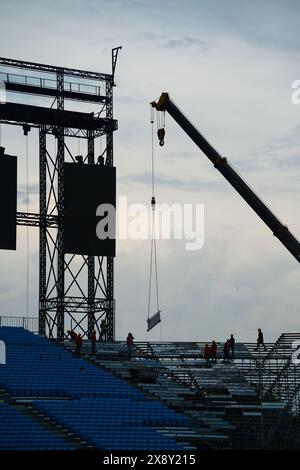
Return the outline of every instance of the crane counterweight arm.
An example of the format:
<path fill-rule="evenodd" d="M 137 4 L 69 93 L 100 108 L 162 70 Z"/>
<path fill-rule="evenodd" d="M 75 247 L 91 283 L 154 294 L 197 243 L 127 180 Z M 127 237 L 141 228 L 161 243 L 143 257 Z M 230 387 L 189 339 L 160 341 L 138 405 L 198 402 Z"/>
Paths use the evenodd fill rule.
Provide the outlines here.
<path fill-rule="evenodd" d="M 229 163 L 226 158 L 221 156 L 187 118 L 170 98 L 167 92 L 162 94 L 157 102 L 152 102 L 151 105 L 159 111 L 167 111 L 179 125 L 194 142 L 213 164 L 215 167 L 227 180 L 270 229 L 273 233 L 296 259 L 300 263 L 300 243 L 289 230 L 272 212 L 241 177 L 233 167 Z"/>

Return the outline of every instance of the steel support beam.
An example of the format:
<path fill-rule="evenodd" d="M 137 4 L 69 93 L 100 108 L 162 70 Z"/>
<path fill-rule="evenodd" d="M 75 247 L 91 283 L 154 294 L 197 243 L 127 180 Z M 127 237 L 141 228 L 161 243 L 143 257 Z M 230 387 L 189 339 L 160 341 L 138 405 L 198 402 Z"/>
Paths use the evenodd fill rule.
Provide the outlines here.
<path fill-rule="evenodd" d="M 94 256 L 89 256 L 87 261 L 88 265 L 88 303 L 89 307 L 88 316 L 88 336 L 90 337 L 95 325 L 95 260 Z M 92 165 L 95 164 L 95 157 L 94 138 L 93 131 L 88 131 L 88 164 Z"/>
<path fill-rule="evenodd" d="M 115 313 L 114 292 L 114 257 L 107 257 L 107 295 L 110 303 L 110 307 L 107 313 L 107 339 L 110 341 L 114 341 L 115 337 Z M 113 87 L 114 83 L 112 79 L 112 81 L 107 81 L 106 86 L 106 93 L 108 101 L 106 111 L 106 118 L 112 121 L 113 117 Z M 113 132 L 107 132 L 106 137 L 106 166 L 113 166 Z"/>
<path fill-rule="evenodd" d="M 57 242 L 57 287 L 57 294 L 59 302 L 57 308 L 57 338 L 62 341 L 64 337 L 64 301 L 65 267 L 64 236 L 64 230 L 63 223 L 58 225 Z M 65 150 L 64 141 L 64 130 L 62 126 L 58 127 L 57 142 L 57 160 L 58 182 L 58 217 L 62 222 L 64 215 L 64 154 Z M 64 74 L 62 70 L 57 73 L 57 88 L 58 92 L 57 103 L 57 109 L 62 112 L 64 111 L 64 99 L 63 95 L 64 87 Z"/>
<path fill-rule="evenodd" d="M 39 208 L 40 212 L 39 217 L 39 224 L 40 228 L 39 235 L 39 335 L 46 335 L 46 308 L 45 304 L 46 294 L 46 237 L 46 225 L 47 205 L 46 182 L 46 160 L 47 156 L 46 151 L 46 135 L 45 128 L 41 127 L 39 131 L 39 146 L 40 168 L 40 195 Z"/>

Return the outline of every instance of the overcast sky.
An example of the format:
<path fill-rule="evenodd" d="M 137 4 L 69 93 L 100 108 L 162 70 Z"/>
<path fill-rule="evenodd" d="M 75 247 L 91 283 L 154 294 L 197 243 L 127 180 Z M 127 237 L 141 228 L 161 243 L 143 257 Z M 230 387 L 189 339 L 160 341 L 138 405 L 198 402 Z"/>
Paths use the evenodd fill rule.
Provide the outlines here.
<path fill-rule="evenodd" d="M 114 113 L 120 128 L 115 134 L 115 160 L 118 178 L 118 195 L 128 195 L 130 202 L 150 203 L 151 140 L 148 103 L 159 96 L 162 91 L 168 91 L 184 112 L 219 151 L 227 157 L 296 236 L 300 237 L 300 105 L 291 104 L 292 82 L 300 77 L 300 5 L 299 1 L 187 0 L 79 0 L 25 1 L 1 1 L 0 56 L 111 73 L 111 48 L 123 45 L 117 65 Z M 139 340 L 195 340 L 226 339 L 232 331 L 239 340 L 255 340 L 257 327 L 263 328 L 267 342 L 274 340 L 284 331 L 299 331 L 300 296 L 298 264 L 170 117 L 166 116 L 166 146 L 155 148 L 157 179 L 157 202 L 205 204 L 205 244 L 200 252 L 186 252 L 183 241 L 158 241 L 159 282 L 162 323 L 149 334 L 146 329 L 148 274 L 150 247 L 149 241 L 118 241 L 116 271 L 117 339 L 123 339 L 129 330 Z M 18 231 L 18 249 L 16 253 L 1 252 L 0 285 L 0 309 L 3 314 L 22 314 L 26 301 L 26 280 L 25 231 L 21 227 Z M 37 314 L 38 257 L 38 233 L 32 233 L 30 240 L 30 308 L 33 315 Z M 19 153 L 19 190 L 25 182 L 25 144 L 20 131 L 16 140 L 2 125 L 2 142 L 8 153 Z M 30 163 L 30 183 L 33 189 L 38 181 L 38 157 L 34 143 L 29 141 L 32 152 Z"/>

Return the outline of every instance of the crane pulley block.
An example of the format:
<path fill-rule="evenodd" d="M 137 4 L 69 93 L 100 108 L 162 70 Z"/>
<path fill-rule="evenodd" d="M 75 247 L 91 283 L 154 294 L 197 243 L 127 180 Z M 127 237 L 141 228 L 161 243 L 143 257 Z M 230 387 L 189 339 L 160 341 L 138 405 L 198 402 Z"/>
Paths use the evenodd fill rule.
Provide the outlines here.
<path fill-rule="evenodd" d="M 159 141 L 159 145 L 162 146 L 164 145 L 165 129 L 163 128 L 159 128 L 157 131 L 157 133 Z"/>

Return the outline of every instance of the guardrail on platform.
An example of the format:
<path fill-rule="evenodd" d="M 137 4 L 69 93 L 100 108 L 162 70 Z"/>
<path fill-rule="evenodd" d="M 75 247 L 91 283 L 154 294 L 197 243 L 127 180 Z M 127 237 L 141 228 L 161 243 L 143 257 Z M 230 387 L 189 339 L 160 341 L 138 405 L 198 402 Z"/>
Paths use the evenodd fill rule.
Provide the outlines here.
<path fill-rule="evenodd" d="M 8 316 L 0 316 L 0 327 L 4 326 L 17 327 L 22 327 L 34 333 L 38 333 L 38 318 L 36 317 L 30 317 L 12 316 L 6 315 Z"/>

